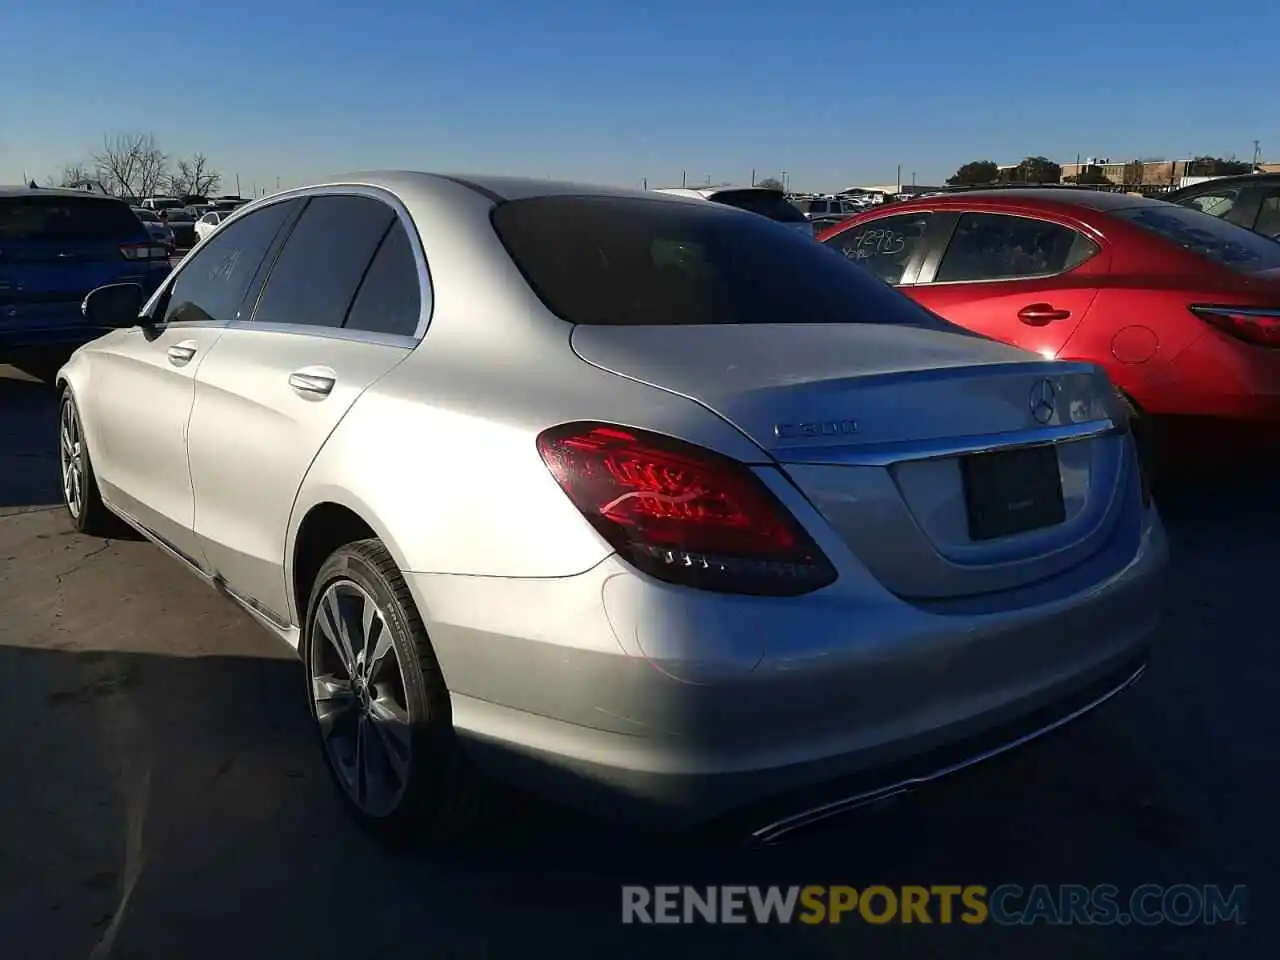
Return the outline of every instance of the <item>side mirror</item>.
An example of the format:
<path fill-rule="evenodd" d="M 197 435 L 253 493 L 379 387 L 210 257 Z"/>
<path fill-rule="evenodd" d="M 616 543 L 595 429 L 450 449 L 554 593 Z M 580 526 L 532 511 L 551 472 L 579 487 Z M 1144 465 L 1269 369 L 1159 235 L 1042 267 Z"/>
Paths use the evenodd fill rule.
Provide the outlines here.
<path fill-rule="evenodd" d="M 139 325 L 141 309 L 144 303 L 144 291 L 140 285 L 133 283 L 118 283 L 99 287 L 91 291 L 82 302 L 81 311 L 89 325 L 104 328 L 128 328 Z"/>

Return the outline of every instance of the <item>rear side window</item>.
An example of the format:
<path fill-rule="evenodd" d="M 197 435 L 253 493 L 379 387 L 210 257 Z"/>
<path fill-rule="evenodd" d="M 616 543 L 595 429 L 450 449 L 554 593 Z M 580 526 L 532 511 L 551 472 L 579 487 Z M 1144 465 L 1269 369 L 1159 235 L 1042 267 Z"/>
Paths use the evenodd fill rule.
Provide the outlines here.
<path fill-rule="evenodd" d="M 1180 248 L 1199 255 L 1223 266 L 1242 272 L 1250 272 L 1280 268 L 1280 243 L 1229 222 L 1174 204 L 1158 204 L 1114 211 L 1116 217 L 1130 222 Z"/>
<path fill-rule="evenodd" d="M 346 328 L 377 333 L 411 336 L 415 333 L 421 313 L 421 299 L 416 262 L 408 234 L 401 222 L 396 219 L 385 236 L 360 286 L 345 323 Z"/>
<path fill-rule="evenodd" d="M 961 216 L 934 277 L 934 282 L 984 281 L 1053 276 L 1075 268 L 1098 252 L 1098 244 L 1069 227 L 1033 218 L 999 214 L 969 213 Z"/>
<path fill-rule="evenodd" d="M 894 284 L 900 283 L 905 269 L 923 237 L 930 217 L 928 213 L 885 217 L 852 227 L 826 240 L 825 244 L 859 266 L 868 270 L 887 283 Z"/>
<path fill-rule="evenodd" d="M 295 212 L 300 201 L 287 201 L 270 205 L 251 214 L 212 237 L 183 264 L 169 291 L 164 322 L 228 323 L 234 319 L 264 258 L 272 247 L 279 231 Z"/>
<path fill-rule="evenodd" d="M 29 197 L 0 197 L 0 244 L 29 242 L 126 241 L 145 238 L 145 229 L 125 202 L 90 198 L 33 196 Z"/>
<path fill-rule="evenodd" d="M 764 216 L 774 221 L 787 223 L 806 222 L 804 215 L 780 193 L 769 190 L 730 190 L 716 193 L 710 198 L 715 202 Z"/>
<path fill-rule="evenodd" d="M 388 205 L 367 196 L 328 195 L 312 198 L 287 239 L 266 284 L 253 317 L 253 323 L 341 327 L 357 290 L 374 253 L 396 214 Z"/>
<path fill-rule="evenodd" d="M 689 204 L 630 197 L 555 196 L 507 202 L 495 208 L 491 221 L 512 259 L 549 311 L 572 323 L 602 325 L 647 325 L 789 323 L 864 323 L 913 325 L 952 330 L 949 324 L 798 231 L 777 229 L 760 218 L 710 204 Z"/>
<path fill-rule="evenodd" d="M 1241 187 L 1232 187 L 1208 191 L 1180 201 L 1180 205 L 1217 217 L 1226 217 L 1234 208 L 1240 196 Z"/>

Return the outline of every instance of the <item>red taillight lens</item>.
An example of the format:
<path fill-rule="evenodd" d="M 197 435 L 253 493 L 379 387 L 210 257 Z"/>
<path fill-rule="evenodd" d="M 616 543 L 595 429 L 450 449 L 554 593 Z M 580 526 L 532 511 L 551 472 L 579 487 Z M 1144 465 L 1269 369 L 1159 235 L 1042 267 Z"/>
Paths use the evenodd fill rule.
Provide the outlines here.
<path fill-rule="evenodd" d="M 574 423 L 550 429 L 538 436 L 537 445 L 545 464 L 573 503 L 593 526 L 620 554 L 640 570 L 665 581 L 721 592 L 796 596 L 833 583 L 837 573 L 818 547 L 764 484 L 744 465 L 721 455 L 669 437 L 633 429 L 593 423 Z"/>
<path fill-rule="evenodd" d="M 1258 346 L 1280 348 L 1280 310 L 1275 309 L 1232 306 L 1214 306 L 1194 305 L 1189 308 L 1196 316 L 1220 330 L 1240 340 Z"/>
<path fill-rule="evenodd" d="M 121 245 L 120 250 L 125 259 L 142 261 L 168 259 L 169 255 L 167 249 L 164 245 L 149 243 L 135 244 L 134 243 Z"/>

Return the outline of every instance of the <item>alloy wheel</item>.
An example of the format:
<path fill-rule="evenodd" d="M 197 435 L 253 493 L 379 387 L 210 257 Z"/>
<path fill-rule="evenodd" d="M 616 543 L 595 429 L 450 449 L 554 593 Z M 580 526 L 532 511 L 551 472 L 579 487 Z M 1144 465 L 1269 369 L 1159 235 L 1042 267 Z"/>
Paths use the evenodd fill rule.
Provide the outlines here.
<path fill-rule="evenodd" d="M 84 506 L 84 460 L 83 441 L 77 414 L 73 403 L 69 400 L 62 404 L 59 434 L 59 456 L 64 502 L 71 516 L 76 520 L 81 516 Z"/>
<path fill-rule="evenodd" d="M 387 620 L 372 596 L 362 586 L 344 578 L 329 585 L 316 606 L 310 633 L 309 671 L 315 715 L 331 765 L 348 796 L 362 812 L 372 817 L 386 817 L 396 810 L 408 784 L 411 756 L 410 722 L 403 672 Z"/>

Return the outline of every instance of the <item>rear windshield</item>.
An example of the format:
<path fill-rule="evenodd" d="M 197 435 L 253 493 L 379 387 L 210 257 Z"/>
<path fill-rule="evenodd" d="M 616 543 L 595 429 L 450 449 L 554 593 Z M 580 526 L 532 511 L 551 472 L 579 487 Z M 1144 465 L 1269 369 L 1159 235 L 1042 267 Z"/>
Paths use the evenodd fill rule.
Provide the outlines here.
<path fill-rule="evenodd" d="M 151 211 L 144 209 L 139 209 L 134 211 L 133 211 L 138 218 L 145 222 L 159 222 L 159 218 L 157 214 Z"/>
<path fill-rule="evenodd" d="M 1144 206 L 1115 211 L 1115 215 L 1158 235 L 1181 248 L 1205 257 L 1221 265 L 1243 272 L 1280 268 L 1280 243 L 1221 219 L 1199 211 L 1169 203 L 1155 206 Z"/>
<path fill-rule="evenodd" d="M 141 225 L 125 202 L 90 198 L 37 196 L 33 197 L 0 197 L 0 244 L 27 241 L 126 241 L 144 236 Z"/>
<path fill-rule="evenodd" d="M 723 191 L 713 194 L 710 198 L 715 202 L 757 214 L 779 222 L 794 223 L 804 223 L 806 219 L 801 212 L 780 193 L 768 190 L 737 190 Z"/>
<path fill-rule="evenodd" d="M 167 212 L 167 218 L 169 222 L 192 222 L 195 218 L 192 213 L 184 209 L 169 209 Z"/>
<path fill-rule="evenodd" d="M 180 200 L 174 199 L 152 199 L 151 204 L 152 208 L 157 210 L 179 208 L 185 205 Z"/>
<path fill-rule="evenodd" d="M 838 253 L 797 231 L 712 204 L 675 203 L 641 198 L 554 196 L 506 202 L 493 210 L 492 224 L 516 265 L 548 309 L 569 323 L 597 325 L 669 325 L 777 323 L 862 323 L 915 325 L 959 331 Z"/>

